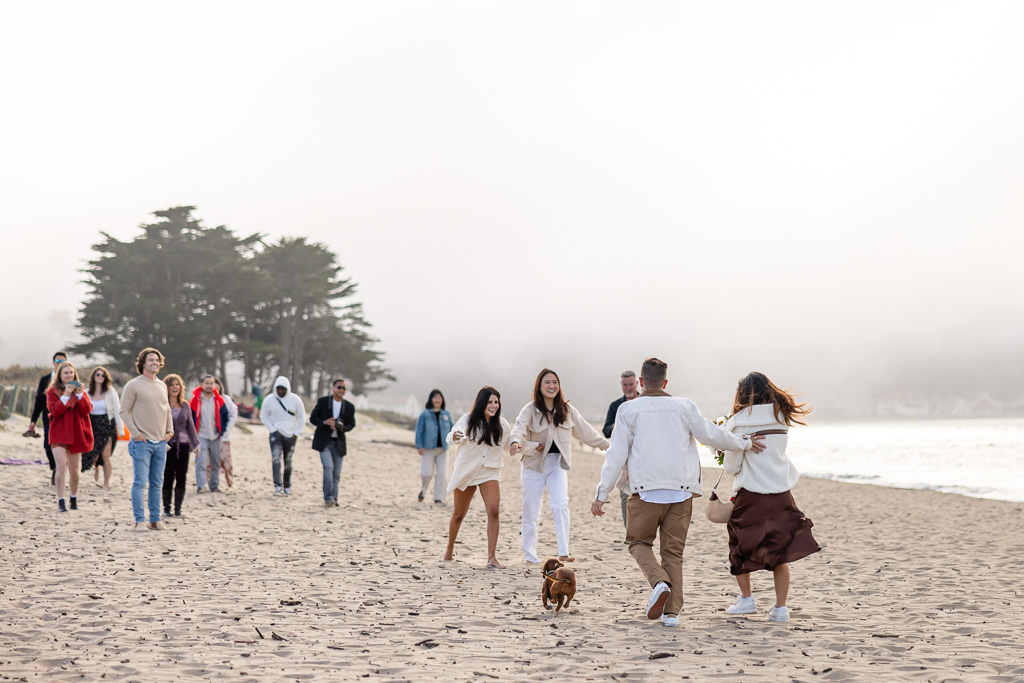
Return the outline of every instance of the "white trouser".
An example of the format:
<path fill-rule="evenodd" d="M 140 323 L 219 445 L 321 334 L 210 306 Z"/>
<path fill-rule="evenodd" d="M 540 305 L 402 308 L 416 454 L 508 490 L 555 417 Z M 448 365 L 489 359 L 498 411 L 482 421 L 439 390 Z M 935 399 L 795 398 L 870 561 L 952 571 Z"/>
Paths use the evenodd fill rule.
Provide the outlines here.
<path fill-rule="evenodd" d="M 422 490 L 426 494 L 431 478 L 435 479 L 433 496 L 435 501 L 443 501 L 446 497 L 448 481 L 447 470 L 447 452 L 439 447 L 432 449 L 425 449 L 421 457 L 421 472 Z"/>
<path fill-rule="evenodd" d="M 569 556 L 569 542 L 570 516 L 568 501 L 568 472 L 557 463 L 553 468 L 548 468 L 542 473 L 524 466 L 521 470 L 522 496 L 522 516 L 521 539 L 526 562 L 535 563 L 541 562 L 536 553 L 537 541 L 537 531 L 544 491 L 547 488 L 549 505 L 553 516 L 559 556 Z"/>

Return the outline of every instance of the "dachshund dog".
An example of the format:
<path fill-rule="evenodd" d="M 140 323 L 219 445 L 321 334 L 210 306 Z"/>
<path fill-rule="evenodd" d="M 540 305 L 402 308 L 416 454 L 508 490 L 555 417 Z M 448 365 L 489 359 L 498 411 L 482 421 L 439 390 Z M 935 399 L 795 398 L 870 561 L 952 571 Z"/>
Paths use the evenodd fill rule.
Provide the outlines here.
<path fill-rule="evenodd" d="M 556 604 L 554 611 L 558 612 L 563 606 L 567 608 L 576 591 L 576 578 L 573 570 L 565 568 L 563 564 L 556 559 L 551 558 L 544 563 L 542 571 L 545 577 L 542 589 L 542 599 L 545 609 L 549 610 L 553 608 L 547 604 L 549 600 Z"/>

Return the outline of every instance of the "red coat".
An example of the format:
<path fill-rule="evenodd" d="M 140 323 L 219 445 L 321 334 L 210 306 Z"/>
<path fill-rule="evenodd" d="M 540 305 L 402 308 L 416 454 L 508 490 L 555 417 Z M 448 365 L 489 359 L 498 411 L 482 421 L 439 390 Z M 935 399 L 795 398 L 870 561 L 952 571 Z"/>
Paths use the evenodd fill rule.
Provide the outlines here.
<path fill-rule="evenodd" d="M 60 399 L 61 393 L 54 387 L 50 387 L 46 394 L 50 423 L 48 443 L 69 445 L 71 454 L 86 453 L 92 451 L 94 439 L 89 415 L 92 409 L 92 404 L 87 392 L 83 392 L 80 397 L 73 393 L 66 405 Z"/>

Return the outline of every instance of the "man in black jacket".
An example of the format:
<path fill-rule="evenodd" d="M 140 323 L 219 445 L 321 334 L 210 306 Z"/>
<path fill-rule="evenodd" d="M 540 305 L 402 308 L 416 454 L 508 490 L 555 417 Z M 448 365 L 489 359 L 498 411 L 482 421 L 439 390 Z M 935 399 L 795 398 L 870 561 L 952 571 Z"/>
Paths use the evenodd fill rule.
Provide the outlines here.
<path fill-rule="evenodd" d="M 618 408 L 624 403 L 637 397 L 637 381 L 634 371 L 628 370 L 622 373 L 620 377 L 620 385 L 624 395 L 611 403 L 608 410 L 605 423 L 602 430 L 603 435 L 607 438 L 611 437 Z M 629 496 L 620 490 L 620 495 L 623 523 L 626 524 L 626 519 L 627 515 L 626 511 L 627 507 L 626 502 Z"/>
<path fill-rule="evenodd" d="M 347 384 L 344 379 L 336 379 L 332 384 L 332 395 L 319 398 L 310 416 L 310 421 L 316 428 L 312 442 L 312 448 L 320 453 L 321 462 L 323 466 L 323 489 L 326 507 L 338 507 L 338 491 L 343 459 L 347 452 L 345 433 L 355 428 L 355 409 L 353 404 L 345 399 Z"/>
<path fill-rule="evenodd" d="M 56 463 L 48 441 L 49 423 L 49 418 L 47 406 L 46 393 L 55 374 L 60 365 L 68 359 L 64 352 L 57 352 L 52 356 L 53 371 L 41 377 L 36 395 L 29 428 L 29 432 L 34 432 L 38 419 L 42 416 L 44 435 L 43 445 L 51 471 L 51 484 L 53 481 L 56 467 Z"/>

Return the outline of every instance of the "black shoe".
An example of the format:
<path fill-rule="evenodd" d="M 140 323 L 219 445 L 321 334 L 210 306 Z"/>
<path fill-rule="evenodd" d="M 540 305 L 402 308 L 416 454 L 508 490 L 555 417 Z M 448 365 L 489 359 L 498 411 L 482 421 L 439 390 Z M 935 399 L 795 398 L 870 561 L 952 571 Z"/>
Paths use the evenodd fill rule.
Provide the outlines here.
<path fill-rule="evenodd" d="M 67 512 L 68 510 L 66 506 L 65 502 L 63 499 L 59 499 L 58 502 L 59 508 L 59 512 Z"/>
<path fill-rule="evenodd" d="M 177 517 L 181 517 L 182 515 L 181 509 L 180 508 L 176 508 L 174 511 L 174 516 Z"/>
<path fill-rule="evenodd" d="M 163 508 L 164 516 L 165 517 L 167 517 L 171 515 L 171 507 L 167 506 Z"/>
<path fill-rule="evenodd" d="M 77 499 L 77 498 L 73 496 L 71 497 L 70 498 L 70 509 L 73 510 L 78 510 Z"/>
<path fill-rule="evenodd" d="M 418 500 L 419 502 L 423 502 L 425 496 L 423 491 L 421 491 L 418 495 Z"/>

